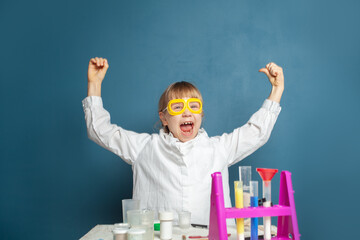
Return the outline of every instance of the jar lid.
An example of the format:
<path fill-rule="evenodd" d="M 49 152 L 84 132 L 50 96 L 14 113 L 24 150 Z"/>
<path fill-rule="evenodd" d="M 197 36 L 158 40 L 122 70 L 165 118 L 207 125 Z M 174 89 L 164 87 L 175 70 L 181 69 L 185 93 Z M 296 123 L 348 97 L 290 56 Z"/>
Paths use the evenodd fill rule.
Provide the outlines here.
<path fill-rule="evenodd" d="M 171 212 L 162 211 L 164 212 L 159 212 L 159 220 L 173 220 L 173 213 Z"/>
<path fill-rule="evenodd" d="M 115 228 L 112 230 L 113 234 L 126 234 L 129 230 L 125 228 Z"/>
<path fill-rule="evenodd" d="M 136 229 L 132 228 L 134 229 L 129 229 L 127 233 L 130 235 L 134 235 L 145 234 L 146 231 L 143 229 Z"/>
<path fill-rule="evenodd" d="M 129 229 L 130 228 L 130 224 L 128 223 L 115 223 L 114 226 L 116 228 L 122 228 Z"/>

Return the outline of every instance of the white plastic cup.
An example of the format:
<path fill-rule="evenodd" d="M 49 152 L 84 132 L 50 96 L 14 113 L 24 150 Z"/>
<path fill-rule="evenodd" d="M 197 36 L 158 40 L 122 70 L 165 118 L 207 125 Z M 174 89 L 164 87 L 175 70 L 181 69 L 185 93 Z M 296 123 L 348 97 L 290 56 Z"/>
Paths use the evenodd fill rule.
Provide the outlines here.
<path fill-rule="evenodd" d="M 140 208 L 140 201 L 136 199 L 123 199 L 122 202 L 123 219 L 123 223 L 127 223 L 128 222 L 127 217 L 127 211 L 132 210 L 139 210 Z"/>
<path fill-rule="evenodd" d="M 154 238 L 154 218 L 155 212 L 152 210 L 141 210 L 141 224 L 146 230 L 145 239 L 148 240 L 153 240 Z"/>
<path fill-rule="evenodd" d="M 191 212 L 185 211 L 183 211 L 178 214 L 179 216 L 179 227 L 183 229 L 187 229 L 190 228 L 191 222 Z"/>

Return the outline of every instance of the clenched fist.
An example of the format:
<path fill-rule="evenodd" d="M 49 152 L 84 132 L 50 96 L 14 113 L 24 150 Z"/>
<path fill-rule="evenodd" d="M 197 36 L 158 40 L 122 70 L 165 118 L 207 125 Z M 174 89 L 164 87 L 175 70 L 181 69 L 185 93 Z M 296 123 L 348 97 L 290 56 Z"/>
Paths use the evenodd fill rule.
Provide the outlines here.
<path fill-rule="evenodd" d="M 107 59 L 103 58 L 99 58 L 98 57 L 90 59 L 88 69 L 88 96 L 101 96 L 101 85 L 104 78 L 109 67 L 107 60 Z"/>
<path fill-rule="evenodd" d="M 262 68 L 258 71 L 265 73 L 269 79 L 269 80 L 273 87 L 284 87 L 284 80 L 283 69 L 274 63 L 271 62 L 266 65 L 266 68 Z"/>
<path fill-rule="evenodd" d="M 101 58 L 95 57 L 97 58 L 93 58 L 89 61 L 88 74 L 88 83 L 96 83 L 101 84 L 109 67 L 107 60 L 108 59 L 102 58 Z"/>
<path fill-rule="evenodd" d="M 267 64 L 265 68 L 262 68 L 258 71 L 266 74 L 269 80 L 272 85 L 272 90 L 268 99 L 276 102 L 280 103 L 281 98 L 284 90 L 284 80 L 283 69 L 274 63 L 273 64 L 272 62 Z"/>

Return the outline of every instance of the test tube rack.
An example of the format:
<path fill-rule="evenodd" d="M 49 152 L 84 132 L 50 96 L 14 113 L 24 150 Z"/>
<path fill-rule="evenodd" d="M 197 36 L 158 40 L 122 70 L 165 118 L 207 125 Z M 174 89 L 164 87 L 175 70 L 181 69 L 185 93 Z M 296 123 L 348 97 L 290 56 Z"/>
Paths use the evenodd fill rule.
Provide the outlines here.
<path fill-rule="evenodd" d="M 284 240 L 289 239 L 300 240 L 300 236 L 298 228 L 294 197 L 294 191 L 292 187 L 291 173 L 288 171 L 282 171 L 280 177 L 279 204 L 271 207 L 248 207 L 240 209 L 234 208 L 225 208 L 222 181 L 222 177 L 220 172 L 216 172 L 211 175 L 212 179 L 211 200 L 209 231 L 209 240 L 228 240 L 226 221 L 226 219 L 239 218 L 251 218 L 269 216 L 274 217 L 278 217 L 277 228 L 277 236 L 270 239 L 275 240 Z"/>

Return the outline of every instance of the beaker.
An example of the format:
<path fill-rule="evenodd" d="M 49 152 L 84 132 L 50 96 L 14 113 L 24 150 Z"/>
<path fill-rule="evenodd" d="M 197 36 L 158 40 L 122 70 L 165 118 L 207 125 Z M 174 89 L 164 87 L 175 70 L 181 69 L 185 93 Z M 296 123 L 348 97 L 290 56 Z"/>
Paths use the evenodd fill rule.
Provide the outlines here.
<path fill-rule="evenodd" d="M 140 200 L 134 199 L 123 199 L 122 202 L 123 219 L 123 223 L 127 223 L 128 222 L 127 217 L 127 211 L 132 210 L 139 210 L 140 208 Z"/>
<path fill-rule="evenodd" d="M 187 211 L 182 211 L 178 213 L 179 221 L 179 227 L 183 229 L 187 229 L 190 228 L 191 222 L 191 212 Z"/>

